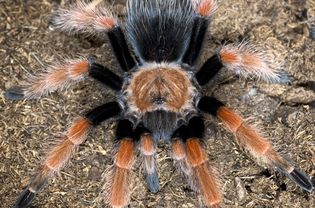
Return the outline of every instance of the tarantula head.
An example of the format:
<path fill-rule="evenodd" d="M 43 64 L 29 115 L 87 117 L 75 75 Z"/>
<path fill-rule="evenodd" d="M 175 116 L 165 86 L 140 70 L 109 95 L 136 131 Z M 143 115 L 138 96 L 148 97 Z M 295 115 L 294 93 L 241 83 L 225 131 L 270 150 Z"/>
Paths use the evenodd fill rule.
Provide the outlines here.
<path fill-rule="evenodd" d="M 194 104 L 194 100 L 196 96 L 196 88 L 193 82 L 191 73 L 189 71 L 182 69 L 178 64 L 166 64 L 162 63 L 158 64 L 146 64 L 133 73 L 129 81 L 127 89 L 127 99 L 129 103 L 130 110 L 142 115 L 150 112 L 163 110 L 164 111 L 180 114 L 189 109 L 192 109 Z"/>
<path fill-rule="evenodd" d="M 166 140 L 170 139 L 172 134 L 178 126 L 180 121 L 187 120 L 187 116 L 194 114 L 196 112 L 195 103 L 199 96 L 197 88 L 198 84 L 195 82 L 193 73 L 189 69 L 185 69 L 179 65 L 174 63 L 146 63 L 134 71 L 125 81 L 122 94 L 123 94 L 123 101 L 125 108 L 125 116 L 131 118 L 136 118 L 136 123 L 140 122 L 152 132 L 153 137 L 157 140 L 161 139 Z"/>

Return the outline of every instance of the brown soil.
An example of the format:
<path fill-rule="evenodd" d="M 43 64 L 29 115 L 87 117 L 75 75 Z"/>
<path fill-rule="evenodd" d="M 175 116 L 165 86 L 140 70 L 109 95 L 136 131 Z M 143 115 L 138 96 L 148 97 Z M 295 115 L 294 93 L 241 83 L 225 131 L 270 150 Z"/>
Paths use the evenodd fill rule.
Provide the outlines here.
<path fill-rule="evenodd" d="M 103 63 L 117 73 L 121 73 L 107 43 L 101 47 L 84 40 L 49 31 L 48 24 L 49 14 L 59 6 L 66 3 L 62 0 L 45 0 L 41 1 L 21 0 L 0 0 L 0 119 L 0 207 L 12 207 L 15 200 L 37 168 L 45 154 L 55 140 L 61 136 L 72 119 L 89 109 L 114 98 L 113 94 L 90 79 L 66 91 L 52 94 L 39 100 L 8 101 L 3 96 L 3 92 L 10 87 L 21 83 L 29 73 L 36 74 L 43 65 L 57 61 L 65 56 L 74 57 L 80 55 L 96 54 Z M 287 155 L 311 176 L 315 177 L 315 118 L 314 107 L 315 95 L 314 91 L 315 71 L 315 40 L 311 39 L 309 31 L 315 23 L 315 0 L 282 0 L 276 1 L 226 0 L 219 2 L 220 7 L 215 16 L 201 62 L 211 55 L 216 48 L 226 41 L 238 41 L 249 39 L 269 52 L 274 54 L 277 59 L 284 60 L 286 70 L 293 76 L 294 80 L 291 85 L 266 84 L 256 80 L 246 80 L 224 75 L 219 86 L 209 88 L 209 93 L 214 92 L 215 96 L 240 112 L 246 117 L 254 117 L 261 125 L 272 142 L 283 154 Z M 315 207 L 315 199 L 314 194 L 305 193 L 292 182 L 281 175 L 266 171 L 245 154 L 232 142 L 233 137 L 211 118 L 207 117 L 209 127 L 208 152 L 222 179 L 222 187 L 225 197 L 223 207 L 253 207 L 257 208 L 278 207 L 293 207 L 304 208 Z M 44 187 L 34 201 L 32 207 L 102 207 L 97 199 L 103 185 L 102 172 L 112 164 L 112 156 L 111 152 L 114 127 L 115 122 L 108 122 L 94 130 L 87 142 L 81 146 L 69 165 L 65 168 Z M 176 172 L 168 155 L 166 146 L 160 145 L 158 158 L 162 191 L 156 194 L 149 193 L 145 186 L 138 163 L 133 171 L 131 183 L 132 187 L 131 207 L 199 207 L 198 197 L 188 186 L 181 176 Z M 124 12 L 123 1 L 116 1 L 115 9 L 120 13 Z"/>

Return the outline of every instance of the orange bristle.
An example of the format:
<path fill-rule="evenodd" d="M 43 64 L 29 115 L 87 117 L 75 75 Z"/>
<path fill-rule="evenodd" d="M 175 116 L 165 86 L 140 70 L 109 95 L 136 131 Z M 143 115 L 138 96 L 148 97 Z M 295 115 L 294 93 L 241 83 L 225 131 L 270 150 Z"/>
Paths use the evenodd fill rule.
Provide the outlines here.
<path fill-rule="evenodd" d="M 208 17 L 212 15 L 216 10 L 217 9 L 217 5 L 215 1 L 213 0 L 201 0 L 199 4 L 196 9 L 197 13 L 201 15 L 201 16 Z"/>
<path fill-rule="evenodd" d="M 113 18 L 104 16 L 100 16 L 102 17 L 98 17 L 95 21 L 98 27 L 99 26 L 101 30 L 101 28 L 105 29 L 108 29 L 113 28 L 116 24 L 117 26 L 117 20 Z"/>
<path fill-rule="evenodd" d="M 125 139 L 120 142 L 120 146 L 116 156 L 115 165 L 121 168 L 128 169 L 132 166 L 133 162 L 133 151 L 134 147 L 133 142 L 131 139 Z"/>
<path fill-rule="evenodd" d="M 214 172 L 207 167 L 207 163 L 206 165 L 205 163 L 194 168 L 200 191 L 202 194 L 207 206 L 211 206 L 211 207 L 219 205 L 222 199 L 221 193 L 220 192 L 219 185 L 216 179 Z"/>
<path fill-rule="evenodd" d="M 61 67 L 47 74 L 47 76 L 45 78 L 46 83 L 46 87 L 54 87 L 61 84 L 66 80 L 68 79 L 68 75 L 67 70 L 66 71 L 63 67 L 65 66 L 59 66 Z"/>
<path fill-rule="evenodd" d="M 84 61 L 77 62 L 75 63 L 71 66 L 70 75 L 76 77 L 80 76 L 88 72 L 89 68 L 89 64 L 87 60 L 82 60 Z"/>
<path fill-rule="evenodd" d="M 74 144 L 76 145 L 80 144 L 85 140 L 85 136 L 91 125 L 89 121 L 87 119 L 83 118 L 81 118 L 72 125 L 69 129 L 67 136 L 70 141 Z"/>
<path fill-rule="evenodd" d="M 220 58 L 223 63 L 228 64 L 237 64 L 240 62 L 240 58 L 239 55 L 234 52 L 226 50 L 222 51 L 221 51 L 219 55 L 220 55 Z"/>
<path fill-rule="evenodd" d="M 145 134 L 141 136 L 140 144 L 140 148 L 143 155 L 153 155 L 155 153 L 155 149 L 152 136 L 149 134 Z"/>
<path fill-rule="evenodd" d="M 242 55 L 241 53 L 242 57 L 242 64 L 244 64 L 246 68 L 248 68 L 252 70 L 261 70 L 261 69 L 263 65 L 263 63 L 262 58 L 257 56 L 256 54 L 252 53 L 245 53 L 245 51 Z"/>
<path fill-rule="evenodd" d="M 268 141 L 264 139 L 251 127 L 245 124 L 242 124 L 238 129 L 236 132 L 236 135 L 238 139 L 238 142 L 243 146 L 247 146 L 247 148 L 251 150 L 254 154 L 261 155 L 265 154 L 268 149 L 271 148 L 271 147 Z"/>
<path fill-rule="evenodd" d="M 186 153 L 185 149 L 184 144 L 181 140 L 177 139 L 172 142 L 172 150 L 173 158 L 176 160 L 180 160 L 186 157 Z"/>
<path fill-rule="evenodd" d="M 117 208 L 122 208 L 128 205 L 129 201 L 128 180 L 127 182 L 128 176 L 128 170 L 123 168 L 116 167 L 114 174 L 114 179 L 111 192 L 110 203 L 112 207 Z"/>
<path fill-rule="evenodd" d="M 52 151 L 49 153 L 48 157 L 44 163 L 44 165 L 48 166 L 51 170 L 55 171 L 61 168 L 69 159 L 73 150 L 74 150 L 75 146 L 71 141 L 66 138 L 61 142 L 61 143 L 54 147 Z"/>
<path fill-rule="evenodd" d="M 207 158 L 201 147 L 198 139 L 196 138 L 191 138 L 186 141 L 186 149 L 187 159 L 189 163 L 192 167 L 195 167 L 200 165 L 206 162 Z"/>
<path fill-rule="evenodd" d="M 242 125 L 243 121 L 243 119 L 231 110 L 229 108 L 225 107 L 221 106 L 223 107 L 220 107 L 217 113 L 217 115 L 219 118 L 225 125 L 230 131 L 235 132 L 236 132 L 238 128 Z"/>

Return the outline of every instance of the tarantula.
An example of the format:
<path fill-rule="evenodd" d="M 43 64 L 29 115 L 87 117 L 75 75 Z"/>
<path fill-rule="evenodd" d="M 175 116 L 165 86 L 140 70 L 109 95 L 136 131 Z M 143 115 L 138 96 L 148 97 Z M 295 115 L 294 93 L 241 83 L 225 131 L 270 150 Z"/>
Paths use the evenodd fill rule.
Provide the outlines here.
<path fill-rule="evenodd" d="M 271 144 L 251 125 L 243 118 L 214 97 L 203 95 L 202 88 L 224 67 L 233 72 L 245 75 L 256 76 L 270 82 L 287 82 L 287 78 L 262 52 L 245 43 L 224 45 L 197 70 L 196 65 L 211 18 L 217 8 L 215 0 L 129 0 L 127 4 L 127 14 L 125 22 L 121 22 L 111 11 L 106 8 L 89 3 L 80 2 L 67 9 L 59 9 L 52 15 L 51 24 L 56 29 L 71 35 L 81 35 L 103 39 L 108 37 L 115 55 L 124 73 L 122 78 L 97 62 L 94 56 L 81 59 L 65 61 L 48 69 L 46 73 L 31 78 L 26 86 L 14 87 L 6 91 L 5 95 L 9 100 L 37 98 L 45 94 L 68 86 L 89 76 L 99 81 L 116 92 L 116 101 L 110 102 L 95 108 L 73 122 L 63 139 L 50 151 L 36 175 L 14 204 L 16 208 L 27 207 L 37 193 L 50 177 L 64 166 L 77 146 L 84 142 L 90 129 L 113 117 L 117 119 L 116 141 L 118 145 L 113 168 L 113 178 L 105 201 L 112 207 L 124 207 L 129 204 L 128 177 L 133 165 L 136 148 L 138 148 L 143 159 L 147 187 L 152 192 L 158 192 L 160 188 L 155 156 L 157 141 L 162 140 L 169 144 L 172 157 L 194 190 L 201 194 L 206 206 L 218 207 L 222 200 L 219 184 L 214 167 L 209 165 L 206 152 L 202 144 L 205 128 L 203 114 L 210 114 L 220 120 L 227 129 L 235 135 L 235 141 L 261 164 L 284 174 L 304 190 L 311 192 L 314 188 L 309 177 L 305 173 L 275 151 Z"/>

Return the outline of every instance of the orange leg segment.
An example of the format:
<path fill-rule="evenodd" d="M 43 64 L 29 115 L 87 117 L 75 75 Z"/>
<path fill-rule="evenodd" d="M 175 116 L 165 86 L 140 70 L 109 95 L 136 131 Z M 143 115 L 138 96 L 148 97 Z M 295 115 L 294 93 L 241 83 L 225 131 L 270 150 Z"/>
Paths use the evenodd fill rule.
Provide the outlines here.
<path fill-rule="evenodd" d="M 134 141 L 130 138 L 125 138 L 120 141 L 120 143 L 117 154 L 116 153 L 114 172 L 114 178 L 112 184 L 109 202 L 112 207 L 117 208 L 122 208 L 128 205 L 130 200 L 128 181 L 129 172 L 132 167 L 133 163 Z"/>
<path fill-rule="evenodd" d="M 249 125 L 238 115 L 227 107 L 222 106 L 218 109 L 217 116 L 224 124 L 229 130 L 235 134 L 237 143 L 239 144 L 239 146 L 245 149 L 260 163 L 269 167 L 277 170 L 283 173 L 298 185 L 306 191 L 311 192 L 314 188 L 310 179 L 304 172 L 296 167 L 290 162 L 275 151 L 271 144 L 264 138 L 262 137 L 254 127 Z"/>
<path fill-rule="evenodd" d="M 189 138 L 186 142 L 186 146 L 187 162 L 192 168 L 194 176 L 195 176 L 197 185 L 205 201 L 207 206 L 212 207 L 218 207 L 222 199 L 218 181 L 215 174 L 215 170 L 207 164 L 208 158 L 205 152 L 201 146 L 200 142 L 198 138 Z"/>
<path fill-rule="evenodd" d="M 67 60 L 62 63 L 49 67 L 46 72 L 41 74 L 37 77 L 31 77 L 28 82 L 25 86 L 20 87 L 21 89 L 14 88 L 8 90 L 8 93 L 14 94 L 18 93 L 22 94 L 23 98 L 31 99 L 32 98 L 37 98 L 48 93 L 53 92 L 57 90 L 69 87 L 71 83 L 79 81 L 84 79 L 84 77 L 88 72 L 89 68 L 89 64 L 87 59 L 80 59 L 76 60 Z"/>
<path fill-rule="evenodd" d="M 48 178 L 61 169 L 69 160 L 72 154 L 75 150 L 78 145 L 85 141 L 86 137 L 91 125 L 88 120 L 84 118 L 81 118 L 73 122 L 73 123 L 69 129 L 63 140 L 59 143 L 51 150 L 46 159 L 43 163 L 37 175 L 30 184 L 28 188 L 30 192 L 34 193 L 38 192 L 43 185 L 44 185 Z"/>

